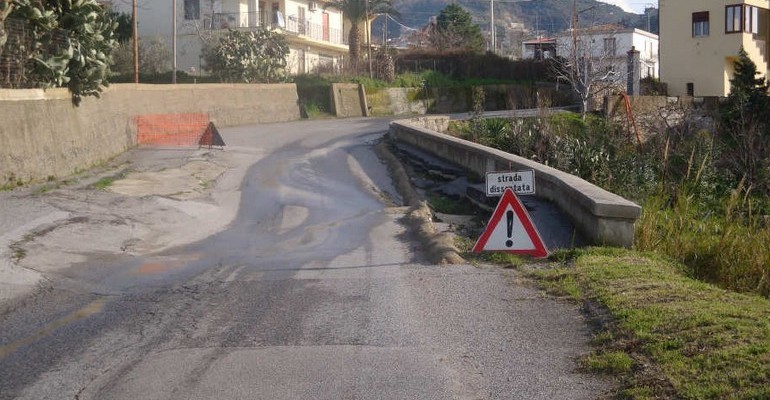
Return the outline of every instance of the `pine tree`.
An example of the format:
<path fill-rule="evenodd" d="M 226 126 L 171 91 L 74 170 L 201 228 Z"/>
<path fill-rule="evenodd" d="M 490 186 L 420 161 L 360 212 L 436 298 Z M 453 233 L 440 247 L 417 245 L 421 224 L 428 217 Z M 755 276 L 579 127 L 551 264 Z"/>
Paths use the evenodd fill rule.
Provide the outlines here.
<path fill-rule="evenodd" d="M 757 112 L 765 114 L 768 103 L 768 84 L 765 78 L 760 76 L 756 64 L 752 61 L 743 47 L 741 47 L 737 59 L 734 64 L 734 73 L 733 77 L 730 81 L 731 87 L 728 97 L 729 108 L 739 107 L 744 108 L 748 111 L 753 114 Z M 765 116 L 756 115 L 760 117 Z"/>
<path fill-rule="evenodd" d="M 770 119 L 768 85 L 765 78 L 760 76 L 755 63 L 749 57 L 746 51 L 741 48 L 734 66 L 734 77 L 730 80 L 731 89 L 726 102 L 722 107 L 719 135 L 724 150 L 720 164 L 732 173 L 736 181 L 745 180 L 747 186 L 765 195 L 770 195 Z"/>

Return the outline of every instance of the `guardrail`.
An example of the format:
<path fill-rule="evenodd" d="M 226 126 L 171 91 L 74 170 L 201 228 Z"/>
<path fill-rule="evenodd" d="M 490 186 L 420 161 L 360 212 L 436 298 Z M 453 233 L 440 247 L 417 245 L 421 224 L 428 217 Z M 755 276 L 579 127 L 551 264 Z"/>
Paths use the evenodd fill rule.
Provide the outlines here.
<path fill-rule="evenodd" d="M 446 131 L 449 121 L 449 116 L 430 116 L 394 121 L 390 123 L 389 138 L 415 146 L 434 155 L 455 163 L 481 176 L 488 172 L 512 169 L 535 169 L 537 196 L 551 201 L 564 212 L 584 235 L 595 244 L 625 247 L 632 247 L 634 240 L 634 225 L 641 213 L 641 207 L 630 201 L 596 186 L 580 178 L 522 157 L 440 133 Z"/>

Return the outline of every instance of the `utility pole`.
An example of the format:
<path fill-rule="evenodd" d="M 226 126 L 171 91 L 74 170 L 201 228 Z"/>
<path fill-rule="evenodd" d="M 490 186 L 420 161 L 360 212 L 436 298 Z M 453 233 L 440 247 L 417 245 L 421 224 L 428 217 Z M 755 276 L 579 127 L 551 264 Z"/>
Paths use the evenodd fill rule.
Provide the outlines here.
<path fill-rule="evenodd" d="M 496 34 L 495 27 L 494 4 L 494 0 L 490 0 L 490 19 L 491 41 L 491 51 L 496 54 Z"/>
<path fill-rule="evenodd" d="M 389 14 L 385 12 L 385 17 L 384 36 L 383 45 L 386 53 L 387 53 L 388 45 L 388 34 Z"/>
<path fill-rule="evenodd" d="M 573 0 L 572 24 L 573 46 L 574 53 L 577 54 L 577 37 L 578 19 L 577 4 L 577 0 Z"/>
<path fill-rule="evenodd" d="M 173 52 L 172 61 L 172 84 L 177 84 L 177 0 L 172 0 L 172 31 L 172 54 Z"/>
<path fill-rule="evenodd" d="M 373 77 L 372 56 L 371 35 L 370 15 L 369 10 L 369 0 L 365 0 L 366 30 L 366 34 L 368 46 L 368 62 L 369 76 L 371 80 Z"/>
<path fill-rule="evenodd" d="M 138 29 L 137 6 L 137 0 L 133 0 L 132 5 L 132 19 L 133 53 L 134 83 L 139 83 L 139 62 L 138 39 Z"/>

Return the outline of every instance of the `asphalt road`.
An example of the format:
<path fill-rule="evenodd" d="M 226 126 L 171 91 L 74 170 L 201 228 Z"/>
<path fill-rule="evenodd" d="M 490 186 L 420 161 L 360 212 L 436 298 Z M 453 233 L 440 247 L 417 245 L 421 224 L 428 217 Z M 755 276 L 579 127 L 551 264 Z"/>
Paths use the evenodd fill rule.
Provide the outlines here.
<path fill-rule="evenodd" d="M 606 379 L 578 372 L 574 358 L 588 351 L 589 331 L 575 306 L 549 299 L 517 283 L 516 272 L 490 267 L 428 265 L 400 219 L 399 199 L 383 164 L 375 157 L 372 146 L 387 128 L 387 120 L 334 120 L 253 126 L 220 130 L 229 146 L 264 154 L 245 173 L 237 217 L 224 230 L 195 243 L 141 256 L 98 252 L 52 276 L 50 285 L 0 318 L 0 399 L 586 399 L 599 397 L 611 387 Z"/>

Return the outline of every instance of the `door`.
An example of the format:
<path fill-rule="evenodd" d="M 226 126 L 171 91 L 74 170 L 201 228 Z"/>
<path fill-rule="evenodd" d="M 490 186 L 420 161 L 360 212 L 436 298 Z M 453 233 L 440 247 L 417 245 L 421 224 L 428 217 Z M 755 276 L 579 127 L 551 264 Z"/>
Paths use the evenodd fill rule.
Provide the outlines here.
<path fill-rule="evenodd" d="M 329 24 L 329 14 L 325 12 L 322 15 L 322 36 L 323 34 L 322 40 L 325 41 L 329 41 L 330 36 L 329 29 L 330 29 Z"/>
<path fill-rule="evenodd" d="M 300 6 L 298 8 L 298 33 L 301 34 L 305 35 L 306 33 L 306 19 L 305 8 Z"/>

